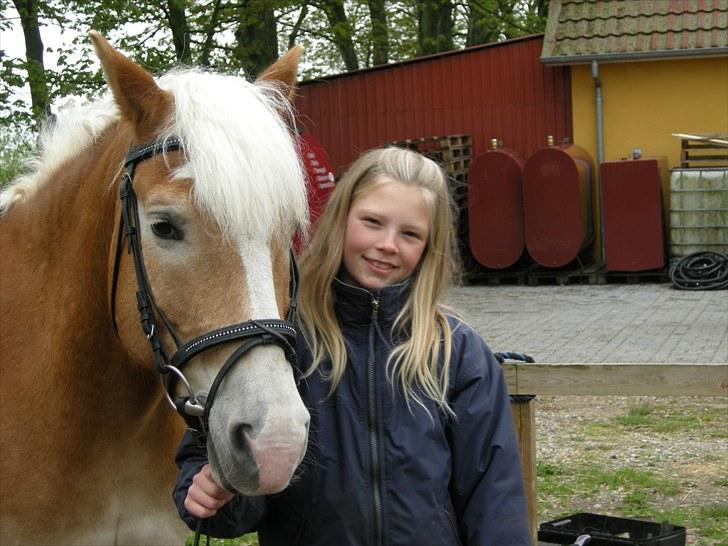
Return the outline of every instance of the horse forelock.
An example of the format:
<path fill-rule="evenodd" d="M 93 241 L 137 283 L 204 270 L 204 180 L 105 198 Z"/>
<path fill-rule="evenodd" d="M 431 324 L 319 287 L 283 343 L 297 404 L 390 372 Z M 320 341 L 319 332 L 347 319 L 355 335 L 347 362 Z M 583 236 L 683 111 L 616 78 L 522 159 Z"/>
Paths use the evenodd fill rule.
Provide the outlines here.
<path fill-rule="evenodd" d="M 240 78 L 193 70 L 174 71 L 159 79 L 159 86 L 174 95 L 175 116 L 171 126 L 166 131 L 166 136 L 176 135 L 183 140 L 188 163 L 176 171 L 175 178 L 192 178 L 192 193 L 197 205 L 219 225 L 224 235 L 231 240 L 254 239 L 266 241 L 281 233 L 289 238 L 297 227 L 305 228 L 307 224 L 306 189 L 296 142 L 281 113 L 291 112 L 285 98 L 273 84 L 261 83 L 252 84 Z"/>
<path fill-rule="evenodd" d="M 55 118 L 46 120 L 38 136 L 38 151 L 25 160 L 26 173 L 18 177 L 0 193 L 0 215 L 8 211 L 13 204 L 32 198 L 46 182 L 52 179 L 52 175 L 64 162 L 78 154 L 91 143 L 110 125 L 119 118 L 119 112 L 110 95 L 93 102 L 80 105 L 72 102 L 60 108 Z"/>
<path fill-rule="evenodd" d="M 192 192 L 198 206 L 218 224 L 226 237 L 235 240 L 250 238 L 269 241 L 277 231 L 288 237 L 295 228 L 307 228 L 306 188 L 296 143 L 285 121 L 286 114 L 292 117 L 289 104 L 280 88 L 269 82 L 250 83 L 241 78 L 190 69 L 173 71 L 158 79 L 158 84 L 174 96 L 175 116 L 162 131 L 161 139 L 176 135 L 183 140 L 188 162 L 174 174 L 176 178 L 193 179 Z M 31 198 L 51 177 L 55 170 L 90 144 L 110 125 L 119 120 L 119 111 L 110 95 L 90 103 L 62 107 L 53 122 L 45 125 L 39 136 L 38 153 L 27 160 L 28 174 L 19 177 L 0 193 L 0 215 L 8 211 L 13 204 Z"/>

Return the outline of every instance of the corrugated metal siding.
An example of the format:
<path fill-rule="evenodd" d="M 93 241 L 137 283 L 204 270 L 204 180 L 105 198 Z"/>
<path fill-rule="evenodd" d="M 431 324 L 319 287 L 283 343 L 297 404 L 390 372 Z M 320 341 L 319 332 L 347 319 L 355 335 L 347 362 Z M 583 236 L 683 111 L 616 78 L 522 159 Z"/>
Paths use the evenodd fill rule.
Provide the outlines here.
<path fill-rule="evenodd" d="M 539 35 L 497 44 L 493 44 L 329 78 L 301 83 L 296 103 L 300 123 L 306 131 L 316 134 L 330 156 L 334 170 L 338 174 L 362 152 L 390 141 L 456 134 L 471 135 L 474 157 L 487 150 L 491 138 L 498 138 L 525 157 L 544 146 L 546 134 L 554 135 L 557 141 L 572 135 L 570 88 L 570 72 L 568 67 L 548 67 L 539 62 L 543 37 Z"/>

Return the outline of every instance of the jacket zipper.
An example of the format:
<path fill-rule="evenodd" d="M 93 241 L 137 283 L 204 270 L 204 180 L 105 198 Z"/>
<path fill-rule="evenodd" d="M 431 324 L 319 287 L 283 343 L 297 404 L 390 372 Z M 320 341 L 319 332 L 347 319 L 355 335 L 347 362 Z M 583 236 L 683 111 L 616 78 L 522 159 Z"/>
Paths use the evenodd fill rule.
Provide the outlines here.
<path fill-rule="evenodd" d="M 368 394 L 369 410 L 368 414 L 369 420 L 370 450 L 373 484 L 373 495 L 375 526 L 375 539 L 378 546 L 383 545 L 383 532 L 382 509 L 380 482 L 380 474 L 381 470 L 380 466 L 376 420 L 377 416 L 376 407 L 374 345 L 375 324 L 378 319 L 379 303 L 378 299 L 372 299 L 372 311 L 369 335 L 368 376 L 368 384 L 369 390 Z"/>

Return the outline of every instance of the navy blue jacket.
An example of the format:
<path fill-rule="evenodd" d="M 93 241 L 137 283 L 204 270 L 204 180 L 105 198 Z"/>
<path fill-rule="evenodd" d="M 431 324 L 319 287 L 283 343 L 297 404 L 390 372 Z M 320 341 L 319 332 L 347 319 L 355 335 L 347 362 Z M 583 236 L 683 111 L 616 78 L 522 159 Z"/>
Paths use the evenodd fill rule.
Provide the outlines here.
<path fill-rule="evenodd" d="M 327 396 L 329 384 L 317 372 L 300 382 L 299 391 L 312 416 L 307 454 L 288 489 L 270 497 L 236 497 L 208 521 L 211 536 L 233 537 L 257 530 L 261 546 L 459 546 L 531 546 L 520 463 L 506 386 L 500 367 L 480 336 L 464 323 L 452 317 L 453 341 L 448 398 L 455 417 L 449 417 L 424 395 L 419 396 L 425 405 L 407 401 L 386 378 L 386 362 L 393 344 L 390 332 L 408 291 L 406 285 L 390 286 L 376 293 L 335 281 L 336 310 L 348 350 L 347 368 L 334 394 Z M 207 461 L 205 451 L 195 445 L 188 433 L 183 439 L 176 458 L 180 471 L 173 495 L 182 519 L 193 529 L 197 522 L 182 505 L 193 477 Z M 311 363 L 311 354 L 301 339 L 298 348 L 299 365 L 304 369 Z"/>

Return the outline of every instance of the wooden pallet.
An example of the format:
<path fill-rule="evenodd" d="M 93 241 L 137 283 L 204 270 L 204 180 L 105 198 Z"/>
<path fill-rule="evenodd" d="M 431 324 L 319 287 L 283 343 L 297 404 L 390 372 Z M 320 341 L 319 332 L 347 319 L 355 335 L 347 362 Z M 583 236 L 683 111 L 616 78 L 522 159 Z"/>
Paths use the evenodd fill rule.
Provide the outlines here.
<path fill-rule="evenodd" d="M 697 168 L 724 167 L 728 166 L 728 134 L 700 135 L 692 135 L 677 133 L 672 135 L 681 139 L 681 168 Z"/>
<path fill-rule="evenodd" d="M 604 279 L 604 283 L 610 284 L 614 283 L 633 284 L 646 284 L 665 283 L 670 282 L 668 269 L 661 269 L 659 270 L 654 270 L 631 272 L 624 272 L 606 271 L 603 273 Z"/>
<path fill-rule="evenodd" d="M 448 174 L 467 174 L 470 164 L 470 157 L 452 160 L 442 160 L 438 162 Z M 433 160 L 438 161 L 434 157 Z"/>
<path fill-rule="evenodd" d="M 468 271 L 467 276 L 468 284 L 473 285 L 502 286 L 510 285 L 511 286 L 523 286 L 527 284 L 528 276 L 526 269 L 511 269 L 499 270 L 489 269 L 481 266 L 479 269 Z"/>
<path fill-rule="evenodd" d="M 470 136 L 466 134 L 461 134 L 457 135 L 450 135 L 438 137 L 432 137 L 439 142 L 442 148 L 450 148 L 460 146 L 470 147 L 471 143 Z"/>
<path fill-rule="evenodd" d="M 547 268 L 536 263 L 527 270 L 527 281 L 529 286 L 554 285 L 560 285 L 587 284 L 591 285 L 604 284 L 604 278 L 602 274 L 603 265 L 599 264 L 591 264 L 586 266 L 576 263 L 563 268 Z"/>
<path fill-rule="evenodd" d="M 467 150 L 468 154 L 471 147 L 470 135 L 465 134 L 460 134 L 456 135 L 451 135 L 424 137 L 389 142 L 386 144 L 414 150 L 424 153 L 436 150 L 446 150 L 450 151 L 459 150 Z"/>
<path fill-rule="evenodd" d="M 442 149 L 442 157 L 444 161 L 451 161 L 467 159 L 471 159 L 471 148 L 468 144 L 467 146 L 456 146 Z"/>

